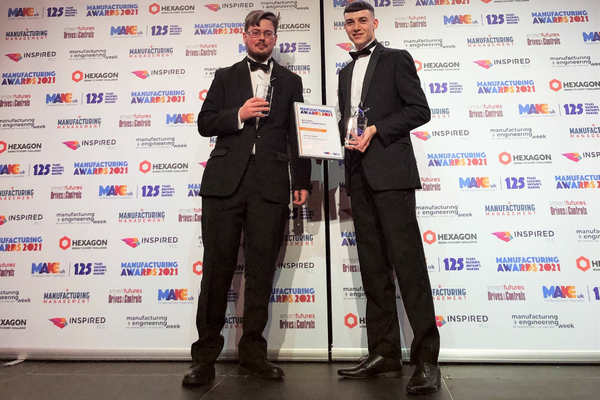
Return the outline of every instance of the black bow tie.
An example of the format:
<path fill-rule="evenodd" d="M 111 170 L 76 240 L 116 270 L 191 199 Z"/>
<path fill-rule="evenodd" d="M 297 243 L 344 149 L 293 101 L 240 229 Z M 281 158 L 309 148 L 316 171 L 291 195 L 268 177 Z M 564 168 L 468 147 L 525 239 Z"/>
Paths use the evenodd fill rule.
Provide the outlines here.
<path fill-rule="evenodd" d="M 349 52 L 349 53 L 353 60 L 357 60 L 360 56 L 369 55 L 371 54 L 371 49 L 376 46 L 377 42 L 373 41 L 370 45 L 364 48 L 359 51 L 353 51 Z"/>
<path fill-rule="evenodd" d="M 253 60 L 248 58 L 248 62 L 250 66 L 251 71 L 257 71 L 255 70 L 261 69 L 266 73 L 268 72 L 270 65 L 271 59 L 265 64 L 259 63 Z"/>

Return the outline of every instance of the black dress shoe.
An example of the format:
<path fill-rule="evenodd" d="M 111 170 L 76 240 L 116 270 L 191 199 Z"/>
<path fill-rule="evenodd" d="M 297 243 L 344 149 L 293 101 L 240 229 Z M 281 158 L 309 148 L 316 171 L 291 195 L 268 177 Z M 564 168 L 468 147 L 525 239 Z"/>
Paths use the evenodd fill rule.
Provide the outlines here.
<path fill-rule="evenodd" d="M 338 375 L 349 378 L 371 378 L 380 376 L 387 377 L 400 377 L 402 374 L 402 364 L 399 359 L 387 358 L 380 355 L 368 355 L 360 364 L 354 367 L 345 369 L 338 369 Z"/>
<path fill-rule="evenodd" d="M 407 386 L 407 392 L 410 394 L 427 394 L 436 392 L 441 386 L 441 373 L 438 365 L 436 365 L 429 363 L 419 363 L 415 369 L 414 373 Z"/>
<path fill-rule="evenodd" d="M 182 385 L 187 386 L 200 386 L 205 385 L 213 381 L 215 377 L 215 371 L 214 364 L 205 364 L 200 363 L 194 364 L 186 371 L 182 381 Z"/>
<path fill-rule="evenodd" d="M 252 375 L 257 376 L 263 379 L 271 380 L 284 378 L 285 374 L 284 371 L 278 366 L 272 363 L 265 359 L 263 359 L 258 362 L 254 363 L 247 363 L 241 362 L 238 371 L 238 375 Z"/>

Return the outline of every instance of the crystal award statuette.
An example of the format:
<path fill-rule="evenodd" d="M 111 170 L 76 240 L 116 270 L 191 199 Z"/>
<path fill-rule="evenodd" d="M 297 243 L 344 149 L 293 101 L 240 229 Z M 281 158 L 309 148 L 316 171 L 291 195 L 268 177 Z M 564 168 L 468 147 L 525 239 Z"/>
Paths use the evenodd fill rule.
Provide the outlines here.
<path fill-rule="evenodd" d="M 273 92 L 273 87 L 269 84 L 257 84 L 255 92 L 255 97 L 261 98 L 268 102 L 269 102 L 269 110 L 260 112 L 263 115 L 268 116 L 270 113 L 272 96 Z"/>
<path fill-rule="evenodd" d="M 358 138 L 362 136 L 367 126 L 368 119 L 364 114 L 370 109 L 363 110 L 361 104 L 357 107 L 352 107 L 352 115 L 348 122 L 348 126 L 345 139 L 345 145 L 351 147 L 355 145 L 350 142 L 354 142 L 358 140 Z"/>

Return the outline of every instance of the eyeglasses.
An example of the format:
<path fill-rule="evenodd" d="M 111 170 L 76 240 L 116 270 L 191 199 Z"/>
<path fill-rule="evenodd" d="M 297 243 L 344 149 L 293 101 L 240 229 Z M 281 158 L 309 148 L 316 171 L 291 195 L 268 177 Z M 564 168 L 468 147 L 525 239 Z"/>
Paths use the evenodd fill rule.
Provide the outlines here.
<path fill-rule="evenodd" d="M 269 30 L 267 31 L 261 31 L 257 29 L 249 31 L 246 33 L 252 38 L 258 38 L 262 35 L 264 35 L 265 39 L 269 39 L 273 38 L 275 34 L 274 32 Z"/>

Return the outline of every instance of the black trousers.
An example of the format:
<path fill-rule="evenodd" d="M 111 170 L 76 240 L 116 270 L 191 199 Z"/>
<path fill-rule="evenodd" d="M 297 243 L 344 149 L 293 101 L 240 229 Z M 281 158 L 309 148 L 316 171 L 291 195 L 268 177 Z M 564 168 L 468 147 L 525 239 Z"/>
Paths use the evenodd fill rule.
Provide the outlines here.
<path fill-rule="evenodd" d="M 426 362 L 437 363 L 440 343 L 439 334 L 436 323 L 430 284 L 422 242 L 416 217 L 415 190 L 401 190 L 375 191 L 369 185 L 360 164 L 352 170 L 350 177 L 352 213 L 355 227 L 361 276 L 367 300 L 366 313 L 367 334 L 369 353 L 395 358 L 401 357 L 400 335 L 396 303 L 394 276 L 395 271 L 405 309 L 414 334 L 411 350 L 411 363 Z"/>
<path fill-rule="evenodd" d="M 231 285 L 237 262 L 242 230 L 244 235 L 245 278 L 243 324 L 243 333 L 238 346 L 239 360 L 243 363 L 252 363 L 267 356 L 267 342 L 263 336 L 263 332 L 268 320 L 268 309 L 277 257 L 281 246 L 283 232 L 288 215 L 288 205 L 268 202 L 261 197 L 258 189 L 254 162 L 251 159 L 239 186 L 233 194 L 227 198 L 203 197 L 202 231 L 204 248 L 203 273 L 196 322 L 199 338 L 191 347 L 193 363 L 215 363 L 224 345 L 224 339 L 221 333 L 223 327 L 227 303 L 227 295 Z"/>

